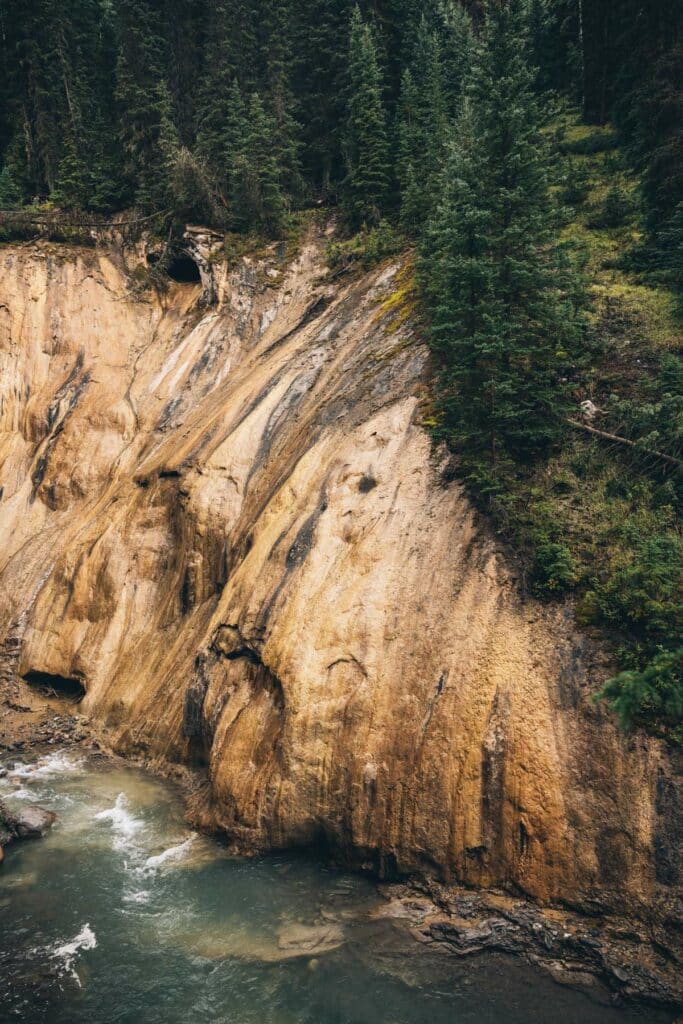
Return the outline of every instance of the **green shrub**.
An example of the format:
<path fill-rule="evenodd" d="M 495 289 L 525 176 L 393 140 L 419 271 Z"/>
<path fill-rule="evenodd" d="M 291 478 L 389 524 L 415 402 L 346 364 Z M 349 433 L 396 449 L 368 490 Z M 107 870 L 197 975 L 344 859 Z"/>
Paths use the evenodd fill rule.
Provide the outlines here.
<path fill-rule="evenodd" d="M 327 250 L 328 265 L 333 269 L 358 262 L 367 271 L 389 256 L 399 253 L 405 243 L 400 235 L 386 219 L 382 219 L 377 226 L 369 230 L 364 228 L 350 239 L 330 244 Z"/>
<path fill-rule="evenodd" d="M 603 129 L 591 132 L 578 138 L 564 141 L 561 147 L 565 153 L 588 156 L 616 149 L 618 145 L 618 137 L 616 132 L 610 129 Z"/>
<path fill-rule="evenodd" d="M 653 656 L 661 645 L 669 645 L 673 637 L 680 637 L 683 630 L 683 552 L 680 539 L 672 533 L 640 534 L 640 524 L 631 522 L 626 524 L 620 546 L 622 551 L 620 561 L 607 578 L 596 585 L 595 590 L 599 615 L 603 623 L 624 634 L 635 644 L 634 657 L 642 663 L 647 658 Z"/>
<path fill-rule="evenodd" d="M 630 194 L 619 185 L 613 185 L 608 192 L 603 203 L 601 210 L 591 219 L 590 226 L 594 228 L 617 228 L 622 226 L 632 215 L 634 211 L 634 203 Z"/>
<path fill-rule="evenodd" d="M 640 726 L 664 733 L 675 743 L 683 746 L 683 648 L 670 651 L 661 651 L 641 670 L 627 670 L 607 682 L 603 688 L 595 697 L 596 701 L 605 700 L 616 713 L 623 728 L 629 729 L 635 726 Z"/>
<path fill-rule="evenodd" d="M 585 163 L 580 163 L 570 160 L 564 180 L 564 184 L 560 194 L 560 202 L 573 206 L 581 205 L 589 195 L 591 187 L 591 179 L 589 171 Z"/>
<path fill-rule="evenodd" d="M 572 555 L 566 544 L 548 540 L 544 540 L 536 545 L 534 552 L 531 573 L 531 582 L 532 590 L 539 596 L 558 596 L 569 591 L 576 581 L 576 569 Z"/>

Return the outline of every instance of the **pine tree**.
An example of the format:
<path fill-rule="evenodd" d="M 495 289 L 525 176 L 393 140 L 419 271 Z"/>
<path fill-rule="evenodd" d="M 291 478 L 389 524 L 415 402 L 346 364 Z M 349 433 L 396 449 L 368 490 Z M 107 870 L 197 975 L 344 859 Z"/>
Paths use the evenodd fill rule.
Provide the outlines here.
<path fill-rule="evenodd" d="M 244 149 L 246 129 L 246 113 L 244 99 L 236 78 L 229 79 L 230 70 L 227 66 L 213 67 L 205 86 L 196 146 L 196 158 L 207 167 L 217 205 L 222 206 L 227 218 L 231 199 L 236 185 L 236 164 Z"/>
<path fill-rule="evenodd" d="M 4 210 L 13 209 L 21 205 L 23 197 L 21 188 L 14 175 L 11 165 L 6 163 L 0 172 L 0 210 Z"/>
<path fill-rule="evenodd" d="M 236 226 L 243 231 L 252 229 L 272 237 L 280 237 L 286 225 L 287 205 L 280 183 L 280 173 L 275 145 L 275 123 L 267 113 L 257 92 L 250 97 L 247 107 L 244 142 L 235 164 L 232 213 Z"/>
<path fill-rule="evenodd" d="M 165 47 L 168 53 L 167 83 L 171 102 L 172 117 L 182 147 L 190 147 L 195 141 L 198 90 L 196 86 L 198 69 L 202 67 L 202 47 L 206 25 L 210 21 L 213 4 L 206 4 L 204 0 L 165 0 L 163 20 L 160 27 L 165 37 Z"/>
<path fill-rule="evenodd" d="M 125 169 L 136 204 L 145 210 L 164 210 L 169 204 L 169 170 L 179 142 L 172 118 L 170 96 L 164 74 L 163 44 L 157 32 L 158 18 L 152 0 L 119 0 L 118 7 L 120 45 L 116 73 L 116 97 L 119 109 L 121 139 L 125 156 Z"/>
<path fill-rule="evenodd" d="M 266 106 L 274 121 L 274 135 L 277 160 L 280 170 L 283 190 L 298 203 L 303 197 L 305 188 L 301 171 L 300 148 L 301 127 L 294 115 L 295 105 L 291 81 L 291 69 L 294 64 L 291 39 L 292 21 L 289 0 L 268 0 L 263 5 L 263 12 L 260 20 L 261 34 L 261 54 L 260 63 L 264 69 L 263 80 L 263 93 Z"/>
<path fill-rule="evenodd" d="M 348 23 L 352 8 L 352 0 L 301 0 L 295 6 L 293 14 L 295 20 L 296 56 L 295 90 L 298 104 L 296 116 L 302 127 L 302 140 L 304 144 L 304 165 L 314 188 L 320 189 L 324 197 L 329 198 L 335 196 L 337 184 L 343 176 L 340 131 L 344 116 L 344 86 L 346 78 Z"/>
<path fill-rule="evenodd" d="M 440 49 L 437 37 L 423 16 L 420 22 L 414 45 L 410 67 L 404 72 L 399 104 L 398 145 L 398 175 L 401 189 L 402 221 L 409 230 L 414 231 L 424 224 L 431 211 L 436 195 L 445 152 L 448 121 L 443 87 Z M 419 192 L 416 186 L 419 181 Z"/>
<path fill-rule="evenodd" d="M 51 0 L 29 0 L 3 18 L 3 58 L 6 74 L 3 85 L 9 114 L 6 140 L 6 157 L 15 180 L 20 181 L 30 197 L 51 195 L 59 182 L 77 183 L 78 201 L 92 202 L 95 186 L 102 200 L 105 193 L 105 140 L 112 135 L 106 128 L 106 92 L 101 79 L 107 68 L 106 34 L 111 26 L 101 9 L 99 0 L 71 0 L 67 5 Z M 73 199 L 65 184 L 60 197 L 70 204 Z M 110 187 L 115 173 L 112 167 L 108 182 Z"/>
<path fill-rule="evenodd" d="M 380 72 L 371 29 L 362 19 L 360 9 L 356 6 L 352 16 L 349 48 L 348 97 L 343 144 L 346 175 L 343 184 L 343 202 L 349 222 L 354 227 L 378 224 L 387 200 L 390 184 L 390 161 Z"/>
<path fill-rule="evenodd" d="M 442 91 L 448 116 L 453 119 L 459 114 L 463 95 L 463 88 L 469 74 L 473 54 L 474 40 L 471 17 L 458 0 L 437 0 L 436 13 L 436 31 L 440 42 Z"/>
<path fill-rule="evenodd" d="M 579 286 L 556 239 L 554 209 L 549 187 L 551 155 L 541 130 L 543 119 L 534 88 L 535 73 L 525 59 L 526 41 L 523 0 L 506 0 L 489 6 L 468 103 L 457 127 L 455 148 L 446 175 L 446 193 L 434 217 L 423 248 L 421 275 L 432 312 L 431 342 L 443 366 L 441 384 L 445 421 L 452 440 L 463 449 L 465 471 L 482 486 L 491 487 L 508 461 L 535 458 L 562 436 L 567 404 L 566 389 L 560 379 L 581 334 L 582 321 L 576 306 Z"/>

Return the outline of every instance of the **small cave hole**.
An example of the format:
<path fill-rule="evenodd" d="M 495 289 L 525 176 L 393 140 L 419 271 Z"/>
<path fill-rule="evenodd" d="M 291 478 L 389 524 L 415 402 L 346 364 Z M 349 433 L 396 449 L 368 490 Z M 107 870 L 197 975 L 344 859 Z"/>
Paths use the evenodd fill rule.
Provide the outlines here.
<path fill-rule="evenodd" d="M 178 283 L 189 284 L 196 284 L 201 283 L 201 277 L 198 265 L 194 259 L 185 253 L 177 253 L 166 260 L 166 258 L 162 259 L 158 253 L 148 253 L 147 258 L 148 265 L 155 266 L 161 262 L 163 269 L 167 276 Z"/>
<path fill-rule="evenodd" d="M 166 268 L 166 274 L 173 280 L 180 283 L 191 284 L 196 284 L 201 282 L 201 277 L 198 265 L 192 258 L 186 255 L 177 255 L 170 260 Z"/>
<path fill-rule="evenodd" d="M 29 671 L 23 675 L 23 679 L 32 686 L 51 692 L 55 696 L 79 702 L 85 695 L 86 691 L 82 682 L 77 679 L 39 671 Z"/>

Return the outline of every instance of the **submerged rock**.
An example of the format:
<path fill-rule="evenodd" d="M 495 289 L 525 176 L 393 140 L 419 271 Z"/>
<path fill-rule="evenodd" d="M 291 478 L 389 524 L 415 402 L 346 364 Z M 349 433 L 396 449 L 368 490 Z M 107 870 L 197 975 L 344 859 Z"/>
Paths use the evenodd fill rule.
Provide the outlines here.
<path fill-rule="evenodd" d="M 344 942 L 344 934 L 342 929 L 339 925 L 332 923 L 325 923 L 310 925 L 292 923 L 280 930 L 278 937 L 278 947 L 285 957 L 308 956 L 312 954 L 319 955 L 339 947 Z"/>
<path fill-rule="evenodd" d="M 57 817 L 55 813 L 35 805 L 24 805 L 11 811 L 4 801 L 0 800 L 0 854 L 2 849 L 13 841 L 40 838 L 48 832 Z M 0 863 L 4 857 L 0 855 Z"/>

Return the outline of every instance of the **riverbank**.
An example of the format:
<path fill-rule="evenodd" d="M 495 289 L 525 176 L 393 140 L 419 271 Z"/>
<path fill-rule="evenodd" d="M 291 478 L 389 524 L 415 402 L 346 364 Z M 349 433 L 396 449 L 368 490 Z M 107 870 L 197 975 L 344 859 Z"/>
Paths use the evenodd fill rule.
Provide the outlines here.
<path fill-rule="evenodd" d="M 305 854 L 287 853 L 249 859 L 233 857 L 223 842 L 191 832 L 183 819 L 182 789 L 116 757 L 90 753 L 78 744 L 10 759 L 8 774 L 0 780 L 0 795 L 14 806 L 19 801 L 51 808 L 57 816 L 53 830 L 40 841 L 12 845 L 0 881 L 3 928 L 0 934 L 0 1005 L 17 1019 L 36 1024 L 105 1024 L 114 1017 L 149 1024 L 195 1024 L 208 1019 L 234 1024 L 336 1024 L 341 1018 L 359 1024 L 447 1024 L 458 1018 L 477 1024 L 555 1024 L 671 1024 L 674 1015 L 662 1007 L 625 1004 L 602 982 L 554 985 L 560 979 L 528 957 L 511 956 L 499 932 L 497 946 L 482 941 L 498 928 L 491 923 L 491 894 L 460 893 L 456 906 L 447 906 L 455 891 L 384 885 L 321 863 Z M 511 934 L 513 914 L 535 934 L 528 907 L 497 899 L 497 912 L 506 911 Z M 453 946 L 464 919 L 470 932 L 459 934 L 460 949 Z M 483 911 L 490 917 L 485 923 L 470 915 Z"/>
<path fill-rule="evenodd" d="M 658 918 L 655 924 L 596 913 L 591 917 L 560 908 L 543 908 L 522 897 L 503 890 L 475 891 L 426 879 L 411 879 L 398 884 L 376 883 L 382 901 L 373 912 L 374 918 L 401 921 L 418 947 L 434 956 L 447 955 L 456 961 L 473 962 L 481 956 L 512 955 L 543 972 L 557 984 L 579 991 L 603 1005 L 650 1007 L 673 1013 L 683 1010 L 683 987 L 680 968 L 674 950 L 676 921 Z M 109 751 L 105 735 L 92 726 L 78 711 L 78 705 L 18 679 L 0 679 L 0 705 L 3 711 L 0 727 L 0 774 L 11 770 L 12 764 L 56 751 L 72 751 L 75 755 L 89 757 L 99 754 L 98 765 L 117 767 L 131 764 Z M 174 781 L 186 808 L 203 782 L 184 767 L 136 758 L 134 763 L 156 776 Z"/>

